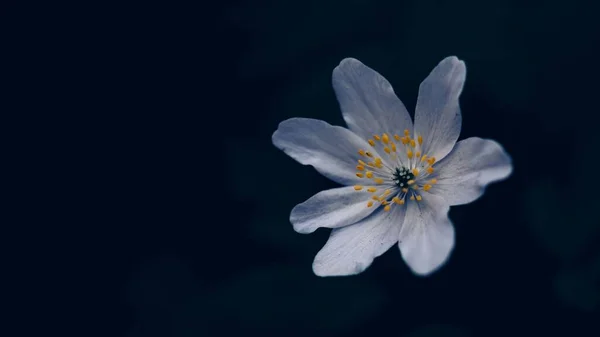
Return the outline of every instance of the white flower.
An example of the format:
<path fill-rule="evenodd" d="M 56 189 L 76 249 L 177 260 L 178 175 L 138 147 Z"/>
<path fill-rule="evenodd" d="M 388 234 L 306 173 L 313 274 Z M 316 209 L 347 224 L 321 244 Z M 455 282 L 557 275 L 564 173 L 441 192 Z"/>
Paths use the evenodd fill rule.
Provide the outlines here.
<path fill-rule="evenodd" d="M 414 125 L 405 107 L 395 94 L 389 82 L 379 74 L 355 59 L 346 58 L 333 70 L 333 86 L 348 129 L 312 119 L 294 118 L 282 122 L 272 137 L 273 144 L 302 164 L 311 165 L 323 175 L 347 187 L 335 188 L 318 193 L 292 210 L 290 220 L 298 233 L 310 233 L 321 227 L 333 229 L 327 242 L 314 260 L 313 271 L 320 276 L 336 276 L 357 274 L 363 271 L 379 256 L 398 242 L 402 257 L 415 274 L 426 275 L 438 269 L 447 259 L 454 245 L 455 235 L 453 226 L 448 217 L 449 206 L 471 203 L 482 195 L 487 184 L 506 178 L 512 171 L 511 158 L 496 141 L 477 138 L 470 138 L 457 142 L 461 127 L 459 99 L 466 76 L 465 63 L 453 56 L 441 61 L 420 85 Z"/>

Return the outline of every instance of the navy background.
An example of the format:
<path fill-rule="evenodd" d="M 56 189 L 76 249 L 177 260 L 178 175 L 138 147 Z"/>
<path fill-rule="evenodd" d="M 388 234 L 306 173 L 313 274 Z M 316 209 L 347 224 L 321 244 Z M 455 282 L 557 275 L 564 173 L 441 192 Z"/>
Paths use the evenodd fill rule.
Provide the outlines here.
<path fill-rule="evenodd" d="M 201 4 L 120 3 L 52 4 L 18 8 L 11 2 L 4 5 L 5 49 L 13 59 L 7 65 L 18 74 L 9 83 L 19 104 L 10 108 L 28 133 L 12 139 L 10 149 L 21 158 L 30 187 L 16 191 L 11 200 L 25 208 L 14 228 L 24 229 L 26 242 L 9 255 L 12 265 L 22 272 L 24 294 L 36 294 L 30 302 L 16 302 L 13 312 L 37 312 L 60 331 L 88 335 L 140 337 L 151 336 L 466 336 L 542 335 L 597 336 L 600 293 L 600 235 L 596 211 L 599 181 L 594 173 L 599 139 L 597 133 L 599 59 L 597 10 L 584 2 L 512 1 L 260 1 Z M 292 207 L 324 189 L 337 187 L 311 168 L 296 163 L 271 144 L 271 135 L 280 122 L 293 116 L 313 118 L 344 126 L 331 85 L 331 71 L 344 57 L 355 57 L 385 76 L 412 114 L 419 84 L 441 59 L 453 54 L 467 62 L 467 80 L 461 99 L 463 125 L 460 139 L 476 136 L 498 140 L 513 158 L 514 173 L 508 180 L 490 186 L 484 196 L 472 204 L 452 208 L 450 216 L 456 227 L 456 247 L 447 265 L 427 279 L 412 275 L 394 246 L 361 275 L 342 278 L 318 278 L 311 271 L 312 259 L 329 236 L 324 228 L 311 235 L 296 234 L 287 220 Z M 26 326 L 40 326 L 38 317 L 28 316 Z"/>

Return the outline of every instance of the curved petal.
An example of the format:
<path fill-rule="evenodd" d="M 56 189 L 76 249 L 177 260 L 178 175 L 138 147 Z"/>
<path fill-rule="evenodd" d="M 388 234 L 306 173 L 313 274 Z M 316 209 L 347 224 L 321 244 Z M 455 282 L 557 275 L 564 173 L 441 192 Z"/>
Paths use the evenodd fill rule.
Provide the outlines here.
<path fill-rule="evenodd" d="M 437 270 L 447 259 L 454 246 L 455 238 L 454 228 L 448 216 L 449 207 L 442 198 L 423 191 L 421 192 L 423 199 L 418 202 L 412 201 L 407 203 L 406 215 L 399 238 L 399 247 L 403 258 L 413 272 L 418 275 L 425 276 Z"/>
<path fill-rule="evenodd" d="M 462 119 L 459 106 L 459 99 L 466 77 L 466 68 L 464 63 L 454 56 L 443 59 L 420 85 L 415 114 L 415 137 L 422 136 L 423 140 L 423 147 L 421 152 L 434 157 L 439 160 L 446 156 L 452 149 L 456 142 L 460 133 Z"/>
<path fill-rule="evenodd" d="M 390 212 L 378 211 L 363 220 L 352 225 L 332 230 L 330 237 L 325 245 L 316 256 L 313 265 L 314 273 L 319 276 L 341 276 L 358 274 L 365 270 L 375 258 L 383 254 L 398 241 L 398 237 L 405 212 L 403 207 L 393 207 Z"/>
<path fill-rule="evenodd" d="M 332 189 L 320 192 L 310 198 L 304 202 L 294 207 L 290 216 L 290 221 L 297 232 L 302 233 L 313 233 L 318 227 L 337 228 L 353 224 L 371 214 L 377 208 L 375 204 L 371 207 L 367 207 L 367 203 L 371 198 L 372 194 L 368 193 L 365 189 L 369 186 L 364 186 L 362 191 L 357 191 L 352 187 L 345 187 Z"/>
<path fill-rule="evenodd" d="M 512 172 L 511 158 L 496 141 L 473 137 L 458 142 L 450 154 L 436 165 L 437 177 L 438 182 L 431 188 L 430 192 L 443 197 L 450 206 L 469 203 L 479 198 L 484 192 L 487 184 L 507 178 Z"/>
<path fill-rule="evenodd" d="M 350 130 L 365 139 L 371 138 L 376 134 L 388 133 L 390 137 L 396 133 L 400 133 L 406 129 L 412 130 L 412 122 L 409 114 L 404 105 L 396 95 L 390 83 L 382 76 L 356 59 L 346 58 L 333 70 L 332 82 L 343 116 Z"/>
<path fill-rule="evenodd" d="M 280 123 L 278 128 L 272 136 L 273 144 L 301 164 L 313 166 L 316 170 L 328 178 L 343 185 L 350 185 L 356 183 L 360 183 L 361 179 L 356 176 L 356 165 L 360 156 L 357 150 L 362 149 L 377 153 L 370 145 L 349 130 L 338 126 L 333 126 L 323 121 L 304 118 L 292 118 Z"/>

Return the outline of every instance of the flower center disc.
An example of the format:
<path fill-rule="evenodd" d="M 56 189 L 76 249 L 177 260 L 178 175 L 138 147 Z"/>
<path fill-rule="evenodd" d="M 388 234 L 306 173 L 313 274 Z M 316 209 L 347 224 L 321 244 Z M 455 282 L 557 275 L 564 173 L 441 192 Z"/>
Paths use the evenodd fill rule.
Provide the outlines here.
<path fill-rule="evenodd" d="M 393 177 L 392 179 L 396 185 L 400 188 L 405 188 L 409 186 L 408 182 L 410 181 L 414 181 L 415 177 L 415 176 L 409 169 L 405 167 L 400 167 L 402 168 L 395 168 L 395 170 L 393 173 Z"/>

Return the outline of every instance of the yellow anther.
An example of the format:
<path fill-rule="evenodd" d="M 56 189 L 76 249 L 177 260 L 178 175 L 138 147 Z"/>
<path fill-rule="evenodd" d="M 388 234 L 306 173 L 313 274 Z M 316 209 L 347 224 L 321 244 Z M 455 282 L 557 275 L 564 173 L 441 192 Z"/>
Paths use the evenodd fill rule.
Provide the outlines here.
<path fill-rule="evenodd" d="M 384 147 L 384 151 L 389 154 L 391 153 L 391 152 L 390 148 L 386 147 Z"/>
<path fill-rule="evenodd" d="M 415 200 L 415 198 L 413 194 L 410 198 L 410 200 Z"/>
<path fill-rule="evenodd" d="M 409 185 L 411 185 L 415 183 L 415 181 L 411 179 L 412 180 L 408 180 L 407 183 Z"/>
<path fill-rule="evenodd" d="M 415 146 L 416 148 L 416 143 L 414 139 L 411 139 L 410 142 L 410 146 L 414 148 Z"/>
<path fill-rule="evenodd" d="M 404 131 L 404 135 L 407 136 L 409 136 L 410 133 L 408 129 L 405 129 Z"/>
<path fill-rule="evenodd" d="M 379 201 L 379 197 L 375 195 L 373 195 L 372 198 L 374 200 Z"/>
<path fill-rule="evenodd" d="M 383 133 L 382 138 L 383 143 L 388 144 L 389 142 L 389 136 L 385 133 Z"/>
<path fill-rule="evenodd" d="M 371 146 L 375 146 L 375 142 L 371 139 L 369 139 L 368 142 Z"/>
<path fill-rule="evenodd" d="M 412 159 L 413 155 L 413 152 L 410 150 L 408 150 L 407 153 L 407 157 L 410 159 Z"/>
<path fill-rule="evenodd" d="M 423 188 L 425 191 L 429 191 L 432 187 L 433 186 L 429 184 L 425 184 L 423 187 Z"/>
<path fill-rule="evenodd" d="M 383 182 L 383 179 L 379 178 L 375 178 L 374 181 L 376 184 L 383 184 L 384 180 Z"/>
<path fill-rule="evenodd" d="M 397 149 L 395 143 L 393 143 L 392 141 L 391 146 L 392 151 L 396 152 Z"/>
<path fill-rule="evenodd" d="M 384 211 L 390 211 L 391 207 L 390 205 L 387 205 L 384 207 Z"/>
<path fill-rule="evenodd" d="M 400 141 L 401 139 L 401 137 L 399 135 L 395 134 L 394 137 L 396 140 L 396 141 Z"/>
<path fill-rule="evenodd" d="M 382 168 L 383 166 L 381 162 L 377 163 L 375 163 L 375 166 L 378 168 Z"/>
<path fill-rule="evenodd" d="M 368 152 L 365 152 L 365 154 L 369 157 L 373 157 L 372 153 Z"/>
<path fill-rule="evenodd" d="M 405 203 L 404 200 L 397 197 L 395 197 L 391 200 L 395 203 L 399 205 L 403 205 Z"/>
<path fill-rule="evenodd" d="M 375 158 L 375 164 L 382 164 L 382 159 L 380 157 L 376 157 L 378 158 Z"/>
<path fill-rule="evenodd" d="M 402 188 L 402 192 L 407 193 L 408 192 L 408 188 Z"/>
<path fill-rule="evenodd" d="M 427 160 L 427 155 L 425 154 L 424 153 L 421 159 L 422 162 Z"/>
<path fill-rule="evenodd" d="M 361 149 L 361 150 L 358 151 L 358 152 L 361 156 L 365 156 L 366 155 L 365 151 Z"/>
<path fill-rule="evenodd" d="M 373 162 L 369 162 L 367 165 L 371 167 L 375 167 L 375 163 Z"/>
<path fill-rule="evenodd" d="M 357 177 L 362 178 L 363 178 L 363 174 L 359 172 L 357 172 L 356 175 Z"/>
<path fill-rule="evenodd" d="M 373 177 L 373 173 L 371 171 L 367 171 L 366 174 L 367 178 L 371 178 Z"/>
<path fill-rule="evenodd" d="M 435 157 L 431 157 L 427 160 L 430 165 L 433 165 L 436 161 Z"/>
<path fill-rule="evenodd" d="M 392 192 L 389 190 L 385 190 L 383 195 L 386 196 L 390 194 Z"/>
<path fill-rule="evenodd" d="M 363 187 L 359 185 L 355 185 L 354 188 L 357 192 L 358 191 L 362 190 Z"/>
<path fill-rule="evenodd" d="M 373 205 L 373 201 L 368 201 L 367 206 L 368 207 L 372 207 Z"/>
<path fill-rule="evenodd" d="M 421 201 L 422 199 L 421 195 L 417 195 L 416 198 L 417 201 Z"/>
<path fill-rule="evenodd" d="M 412 169 L 412 172 L 414 176 L 418 176 L 419 174 L 419 170 L 417 168 L 413 168 L 415 169 Z"/>
<path fill-rule="evenodd" d="M 401 140 L 402 144 L 405 145 L 409 143 L 410 139 L 407 137 L 403 137 Z"/>
<path fill-rule="evenodd" d="M 389 203 L 389 202 L 380 198 L 380 201 L 382 205 L 388 205 Z"/>
<path fill-rule="evenodd" d="M 434 178 L 430 180 L 431 185 L 432 184 L 436 184 L 437 183 L 437 179 Z"/>
<path fill-rule="evenodd" d="M 415 155 L 417 158 L 421 157 L 421 152 L 416 152 Z"/>
<path fill-rule="evenodd" d="M 433 166 L 432 168 L 431 166 L 427 168 L 427 172 L 430 174 L 432 174 L 434 171 Z"/>
<path fill-rule="evenodd" d="M 365 167 L 364 169 L 364 166 L 360 165 L 358 165 L 357 164 L 356 169 L 360 171 L 364 171 Z"/>
<path fill-rule="evenodd" d="M 423 141 L 423 139 L 421 135 L 420 135 L 417 137 L 419 145 L 422 145 Z"/>
<path fill-rule="evenodd" d="M 373 187 L 371 187 L 367 189 L 367 191 L 372 193 L 376 192 L 377 189 Z"/>
<path fill-rule="evenodd" d="M 378 135 L 374 135 L 373 139 L 374 138 L 376 138 L 374 139 L 378 141 L 381 140 L 380 136 Z"/>
<path fill-rule="evenodd" d="M 363 166 L 367 165 L 366 164 L 364 161 L 360 160 L 358 160 L 359 164 Z"/>

